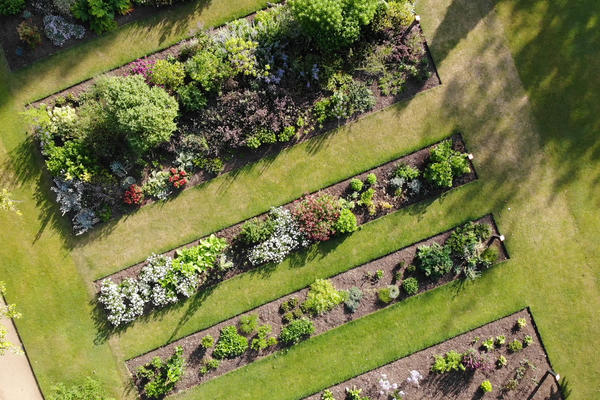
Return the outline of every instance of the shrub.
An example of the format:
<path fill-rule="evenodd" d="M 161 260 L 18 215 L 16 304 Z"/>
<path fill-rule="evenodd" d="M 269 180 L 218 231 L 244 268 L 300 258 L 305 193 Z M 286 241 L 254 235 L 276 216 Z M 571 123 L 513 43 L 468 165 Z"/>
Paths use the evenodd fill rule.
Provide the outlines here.
<path fill-rule="evenodd" d="M 153 171 L 149 177 L 146 181 L 143 186 L 143 191 L 145 196 L 151 196 L 156 198 L 160 200 L 165 200 L 172 193 L 169 180 L 170 176 L 170 171 Z"/>
<path fill-rule="evenodd" d="M 494 264 L 498 259 L 499 255 L 499 251 L 497 247 L 488 247 L 481 253 L 480 257 L 483 264 L 489 267 L 490 266 Z"/>
<path fill-rule="evenodd" d="M 144 390 L 146 397 L 153 399 L 158 399 L 163 397 L 173 389 L 176 383 L 180 380 L 183 375 L 184 370 L 183 347 L 177 346 L 174 353 L 165 363 L 160 357 L 156 357 L 149 363 L 139 368 L 137 372 L 139 377 L 148 382 L 144 386 Z"/>
<path fill-rule="evenodd" d="M 152 68 L 150 78 L 151 83 L 165 88 L 171 90 L 175 90 L 182 85 L 184 84 L 185 72 L 183 64 L 177 61 L 171 62 L 161 59 L 157 60 Z"/>
<path fill-rule="evenodd" d="M 95 140 L 114 140 L 114 138 L 123 138 L 135 155 L 140 155 L 162 143 L 167 142 L 177 127 L 175 122 L 178 112 L 178 102 L 161 87 L 149 87 L 140 75 L 134 75 L 125 77 L 117 76 L 109 77 L 97 80 L 89 96 L 99 103 L 96 110 L 100 110 L 104 114 L 98 118 L 102 121 L 99 126 L 93 126 L 92 129 L 99 132 L 100 137 Z"/>
<path fill-rule="evenodd" d="M 485 370 L 489 369 L 489 359 L 485 356 L 484 356 L 474 349 L 470 349 L 462 355 L 462 363 L 468 370 L 474 371 L 480 369 Z"/>
<path fill-rule="evenodd" d="M 363 294 L 362 290 L 354 286 L 349 289 L 347 297 L 344 303 L 347 310 L 352 313 L 356 312 L 356 311 L 360 305 L 361 299 L 362 301 Z"/>
<path fill-rule="evenodd" d="M 248 339 L 245 337 L 239 334 L 235 326 L 228 326 L 221 329 L 221 334 L 213 352 L 213 356 L 218 359 L 233 358 L 240 356 L 248 349 Z"/>
<path fill-rule="evenodd" d="M 296 344 L 301 341 L 309 337 L 314 331 L 314 326 L 313 322 L 306 318 L 302 318 L 300 319 L 296 319 L 288 325 L 283 328 L 280 334 L 280 341 L 284 344 L 290 346 Z"/>
<path fill-rule="evenodd" d="M 514 353 L 521 351 L 523 347 L 523 345 L 521 341 L 517 339 L 514 339 L 508 346 L 509 350 Z"/>
<path fill-rule="evenodd" d="M 85 35 L 85 29 L 82 25 L 69 23 L 62 16 L 52 15 L 47 15 L 43 17 L 44 32 L 47 38 L 50 39 L 54 46 L 61 47 L 70 39 L 82 39 Z"/>
<path fill-rule="evenodd" d="M 0 0 L 0 15 L 16 15 L 25 9 L 25 0 Z"/>
<path fill-rule="evenodd" d="M 42 39 L 40 32 L 37 26 L 30 21 L 22 21 L 17 27 L 17 32 L 19 36 L 19 39 L 28 45 L 28 47 L 32 49 L 36 47 L 40 44 Z"/>
<path fill-rule="evenodd" d="M 187 172 L 184 170 L 180 168 L 171 168 L 169 169 L 170 175 L 168 180 L 171 185 L 172 185 L 174 189 L 181 189 L 188 183 L 187 176 Z"/>
<path fill-rule="evenodd" d="M 258 327 L 259 318 L 257 314 L 248 314 L 250 315 L 245 315 L 240 318 L 240 327 L 239 329 L 242 334 L 246 335 L 250 335 L 254 333 Z"/>
<path fill-rule="evenodd" d="M 130 205 L 141 205 L 143 201 L 144 197 L 143 188 L 135 184 L 133 184 L 124 192 L 123 203 Z"/>
<path fill-rule="evenodd" d="M 476 247 L 483 241 L 488 240 L 492 232 L 490 225 L 481 223 L 469 222 L 455 229 L 447 240 L 445 244 L 451 251 L 453 256 L 465 260 L 467 259 L 476 253 Z"/>
<path fill-rule="evenodd" d="M 434 363 L 431 370 L 436 373 L 445 373 L 453 371 L 465 371 L 466 369 L 462 362 L 463 355 L 453 350 L 451 350 L 443 356 L 439 355 L 434 355 Z"/>
<path fill-rule="evenodd" d="M 526 347 L 532 344 L 533 343 L 533 339 L 532 336 L 528 335 L 526 335 L 523 340 L 523 343 L 525 347 Z"/>
<path fill-rule="evenodd" d="M 293 214 L 299 225 L 300 230 L 311 240 L 316 241 L 324 241 L 329 240 L 332 235 L 335 234 L 335 226 L 340 216 L 341 208 L 338 201 L 332 196 L 328 194 L 323 194 L 319 196 L 308 196 L 301 201 L 294 207 Z"/>
<path fill-rule="evenodd" d="M 385 304 L 389 304 L 390 303 L 399 296 L 399 289 L 397 286 L 393 285 L 389 285 L 384 288 L 379 289 L 377 293 L 380 301 Z"/>
<path fill-rule="evenodd" d="M 332 392 L 328 389 L 327 389 L 322 393 L 321 397 L 321 400 L 336 400 Z"/>
<path fill-rule="evenodd" d="M 526 319 L 524 318 L 518 318 L 516 325 L 517 329 L 520 330 L 526 327 L 527 325 Z"/>
<path fill-rule="evenodd" d="M 108 397 L 105 391 L 97 380 L 91 377 L 86 377 L 85 381 L 79 384 L 75 384 L 68 387 L 63 383 L 60 383 L 52 387 L 48 400 L 114 400 Z"/>
<path fill-rule="evenodd" d="M 485 349 L 488 352 L 494 349 L 495 347 L 494 337 L 490 337 L 482 342 L 482 345 Z"/>
<path fill-rule="evenodd" d="M 66 181 L 77 180 L 87 182 L 91 182 L 96 177 L 101 175 L 102 171 L 98 164 L 98 162 L 88 147 L 84 144 L 78 141 L 66 141 L 63 146 L 57 146 L 50 142 L 44 147 L 44 153 L 46 157 L 46 166 L 51 175 L 57 177 L 63 177 Z"/>
<path fill-rule="evenodd" d="M 180 102 L 184 109 L 188 111 L 197 111 L 201 110 L 205 108 L 207 104 L 207 99 L 202 90 L 198 88 L 195 84 L 191 83 L 190 84 L 179 86 L 176 91 Z"/>
<path fill-rule="evenodd" d="M 181 249 L 176 251 L 176 256 L 173 261 L 173 269 L 176 270 L 193 272 L 197 273 L 210 272 L 218 266 L 225 267 L 221 262 L 220 258 L 229 244 L 226 239 L 217 237 L 213 234 L 207 238 L 200 240 L 199 244 L 195 246 Z M 167 281 L 162 283 L 166 285 Z"/>
<path fill-rule="evenodd" d="M 244 224 L 237 238 L 244 244 L 250 245 L 265 241 L 274 233 L 276 226 L 275 221 L 268 217 L 263 220 L 256 218 L 251 219 Z"/>
<path fill-rule="evenodd" d="M 470 172 L 470 167 L 468 161 L 467 154 L 463 154 L 452 149 L 452 141 L 446 140 L 435 147 L 431 150 L 431 154 L 424 175 L 429 182 L 439 187 L 452 187 L 454 178 Z"/>
<path fill-rule="evenodd" d="M 269 347 L 277 345 L 277 338 L 267 336 L 271 333 L 272 329 L 271 325 L 266 324 L 259 327 L 258 330 L 257 337 L 252 340 L 251 347 L 255 351 L 259 352 Z"/>
<path fill-rule="evenodd" d="M 84 22 L 89 22 L 91 30 L 99 34 L 114 29 L 117 25 L 114 19 L 116 14 L 123 14 L 129 10 L 131 3 L 127 0 L 79 0 L 73 4 L 71 9 L 72 15 L 76 18 Z"/>
<path fill-rule="evenodd" d="M 300 24 L 303 30 L 310 38 L 314 40 L 323 51 L 338 50 L 349 46 L 359 38 L 362 26 L 368 25 L 374 17 L 379 2 L 375 0 L 294 0 L 289 3 L 295 18 Z"/>
<path fill-rule="evenodd" d="M 360 199 L 357 204 L 367 207 L 368 210 L 370 215 L 376 214 L 375 213 L 376 209 L 374 201 L 375 191 L 376 190 L 372 187 L 361 193 Z"/>
<path fill-rule="evenodd" d="M 408 165 L 404 164 L 400 164 L 397 168 L 394 175 L 397 177 L 404 179 L 407 181 L 415 179 L 419 177 L 420 176 L 420 172 L 418 169 Z"/>
<path fill-rule="evenodd" d="M 215 370 L 220 366 L 220 360 L 210 358 L 203 360 L 202 366 L 200 367 L 199 372 L 201 375 L 205 375 L 210 372 L 210 371 Z"/>
<path fill-rule="evenodd" d="M 199 52 L 186 62 L 185 69 L 190 78 L 198 83 L 205 91 L 210 92 L 216 90 L 220 87 L 222 82 L 226 77 L 231 75 L 230 67 L 228 65 L 223 59 L 222 57 L 209 50 L 203 50 Z"/>
<path fill-rule="evenodd" d="M 296 128 L 293 126 L 286 126 L 277 136 L 278 141 L 281 142 L 287 142 L 289 141 L 296 136 Z"/>
<path fill-rule="evenodd" d="M 418 279 L 411 277 L 406 279 L 402 282 L 402 287 L 406 294 L 409 295 L 413 295 L 417 293 L 419 289 Z"/>
<path fill-rule="evenodd" d="M 418 263 L 418 267 L 424 272 L 426 276 L 434 280 L 437 280 L 447 273 L 452 269 L 453 265 L 452 259 L 450 257 L 450 251 L 447 247 L 443 247 L 436 243 L 435 243 L 430 246 L 425 245 L 418 247 L 416 258 Z"/>
<path fill-rule="evenodd" d="M 201 339 L 201 346 L 205 349 L 207 349 L 213 347 L 215 342 L 214 338 L 209 334 L 208 334 Z"/>
<path fill-rule="evenodd" d="M 503 335 L 499 335 L 498 337 L 497 335 L 495 341 L 498 346 L 504 345 L 506 341 L 506 337 Z"/>
<path fill-rule="evenodd" d="M 496 363 L 497 367 L 500 368 L 501 368 L 507 365 L 507 360 L 505 356 L 501 355 L 500 355 L 497 360 Z"/>
<path fill-rule="evenodd" d="M 239 74 L 245 76 L 256 77 L 259 73 L 257 67 L 256 50 L 258 46 L 258 42 L 244 39 L 240 37 L 231 37 L 225 41 L 224 46 L 227 53 L 227 57 L 232 69 L 234 76 Z"/>
<path fill-rule="evenodd" d="M 398 0 L 396 1 L 388 1 L 384 7 L 380 7 L 373 21 L 373 26 L 376 31 L 390 30 L 399 28 L 404 29 L 408 28 L 414 20 L 415 12 L 413 3 L 409 0 Z"/>
<path fill-rule="evenodd" d="M 368 174 L 365 180 L 366 183 L 371 186 L 376 184 L 377 182 L 377 176 L 373 173 L 369 173 L 371 174 Z"/>
<path fill-rule="evenodd" d="M 331 310 L 344 301 L 344 297 L 342 292 L 338 291 L 329 280 L 317 279 L 310 287 L 306 300 L 303 304 L 303 308 L 307 311 L 311 312 L 314 315 L 321 315 Z"/>
<path fill-rule="evenodd" d="M 360 179 L 354 178 L 350 181 L 350 187 L 353 191 L 360 192 L 362 189 L 364 184 L 363 183 Z"/>
<path fill-rule="evenodd" d="M 357 219 L 353 212 L 349 209 L 345 208 L 341 210 L 340 215 L 334 226 L 334 230 L 338 233 L 344 234 L 348 233 L 352 233 L 358 229 Z"/>
<path fill-rule="evenodd" d="M 485 393 L 492 392 L 493 388 L 491 383 L 489 380 L 485 380 L 481 383 L 480 387 L 482 391 L 483 392 Z"/>

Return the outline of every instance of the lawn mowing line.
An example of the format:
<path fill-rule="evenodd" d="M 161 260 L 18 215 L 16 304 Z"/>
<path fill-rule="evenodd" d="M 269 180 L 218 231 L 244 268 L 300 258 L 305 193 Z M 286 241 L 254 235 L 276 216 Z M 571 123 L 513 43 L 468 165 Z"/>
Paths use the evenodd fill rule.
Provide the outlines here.
<path fill-rule="evenodd" d="M 366 389 L 361 383 L 372 381 L 376 381 L 377 377 L 382 373 L 398 375 L 404 375 L 407 370 L 405 360 L 410 357 L 417 358 L 418 355 L 431 352 L 429 359 L 436 354 L 443 354 L 446 350 L 438 351 L 434 352 L 435 348 L 450 341 L 463 342 L 470 339 L 474 333 L 492 325 L 510 325 L 519 317 L 525 317 L 530 324 L 531 328 L 525 330 L 532 330 L 537 337 L 537 341 L 527 347 L 539 346 L 544 358 L 548 365 L 544 374 L 544 378 L 538 382 L 534 381 L 535 386 L 532 392 L 527 398 L 531 399 L 535 394 L 543 383 L 543 379 L 553 370 L 549 357 L 537 328 L 533 314 L 529 306 L 526 307 L 519 310 L 458 334 L 450 338 L 444 339 L 425 348 L 391 361 L 348 379 L 338 382 L 314 392 L 310 395 L 303 398 L 303 400 L 317 400 L 321 398 L 316 396 L 323 390 L 328 388 L 334 392 L 334 394 L 339 394 L 344 388 L 357 386 Z M 403 386 L 400 384 L 401 389 L 408 390 L 409 385 Z M 552 381 L 560 389 L 559 383 L 555 380 Z M 390 381 L 402 382 L 391 377 Z M 522 358 L 517 356 L 517 352 L 511 357 Z M 409 392 L 410 398 L 413 398 L 414 394 Z M 423 381 L 427 382 L 427 377 L 425 376 Z M 370 394 L 363 391 L 362 395 Z M 482 332 L 477 332 L 478 337 Z M 523 392 L 520 390 L 518 396 Z M 397 370 L 390 371 L 390 368 Z"/>
<path fill-rule="evenodd" d="M 438 243 L 442 244 L 459 225 L 434 235 L 359 265 L 326 277 L 333 280 L 334 286 L 340 290 L 345 290 L 353 286 L 364 286 L 363 277 L 373 269 L 379 267 L 385 272 L 384 277 L 376 282 L 371 282 L 371 286 L 379 286 L 365 289 L 365 295 L 361 303 L 362 307 L 353 314 L 353 321 L 372 314 L 391 305 L 380 307 L 377 302 L 376 288 L 381 288 L 396 281 L 396 274 L 403 271 L 404 265 L 408 265 L 414 258 L 417 248 L 424 244 Z M 236 325 L 235 321 L 240 315 L 258 314 L 262 323 L 269 323 L 275 328 L 272 333 L 277 337 L 278 329 L 282 327 L 281 316 L 278 312 L 280 305 L 291 297 L 300 298 L 299 304 L 308 292 L 308 288 L 302 288 L 244 312 L 158 348 L 127 360 L 127 367 L 131 374 L 140 366 L 145 364 L 156 356 L 168 357 L 172 352 L 174 347 L 180 345 L 184 346 L 184 354 L 188 354 L 188 364 L 200 365 L 201 354 L 197 354 L 201 337 L 209 334 L 216 338 L 221 328 L 230 325 Z M 348 322 L 348 316 L 343 309 L 343 305 L 339 305 L 336 309 L 313 319 L 316 324 L 316 336 L 341 326 Z M 239 359 L 221 361 L 221 366 L 225 365 L 225 372 L 222 367 L 219 373 L 211 373 L 204 376 L 206 379 L 199 378 L 197 374 L 190 372 L 178 387 L 179 389 L 192 387 L 222 375 L 240 367 Z M 450 272 L 451 276 L 446 275 L 441 279 L 432 283 L 427 280 L 427 285 L 423 285 L 418 295 L 438 288 L 456 280 L 462 275 Z M 488 224 L 492 229 L 492 235 L 486 246 L 497 246 L 498 232 L 495 228 L 493 215 L 489 214 L 474 221 Z M 279 352 L 284 346 L 279 346 L 268 353 L 248 355 L 242 361 L 245 365 Z M 502 248 L 497 264 L 509 258 Z M 395 303 L 412 296 L 401 296 Z M 398 271 L 399 261 L 404 262 Z M 369 296 L 369 303 L 365 301 Z"/>

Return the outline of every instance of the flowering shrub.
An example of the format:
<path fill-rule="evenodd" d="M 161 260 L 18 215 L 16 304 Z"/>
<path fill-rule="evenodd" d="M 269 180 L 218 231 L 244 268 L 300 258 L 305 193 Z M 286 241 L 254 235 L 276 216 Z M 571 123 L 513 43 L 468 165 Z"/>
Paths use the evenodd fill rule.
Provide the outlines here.
<path fill-rule="evenodd" d="M 129 73 L 133 75 L 137 74 L 142 76 L 147 83 L 151 82 L 152 69 L 156 61 L 144 58 L 137 60 L 130 64 L 130 68 Z"/>
<path fill-rule="evenodd" d="M 318 197 L 314 196 L 307 197 L 297 204 L 293 211 L 294 216 L 298 222 L 300 228 L 310 240 L 317 241 L 327 241 L 336 233 L 335 229 L 335 225 L 340 216 L 341 207 L 338 201 L 332 195 L 324 194 Z"/>
<path fill-rule="evenodd" d="M 109 279 L 103 281 L 101 287 L 99 301 L 104 307 L 108 313 L 107 318 L 112 325 L 117 326 L 131 322 L 143 314 L 145 302 L 144 299 L 144 293 L 140 293 L 140 287 L 137 281 L 131 278 L 124 279 L 124 281 L 117 285 Z"/>
<path fill-rule="evenodd" d="M 270 218 L 272 218 L 275 224 L 275 228 L 273 234 L 266 240 L 252 247 L 248 253 L 248 261 L 254 266 L 270 262 L 279 263 L 292 251 L 308 246 L 310 241 L 300 229 L 298 224 L 289 211 L 281 207 L 270 210 Z"/>
<path fill-rule="evenodd" d="M 123 203 L 130 205 L 141 205 L 143 201 L 144 197 L 143 188 L 135 184 L 133 184 L 124 192 Z"/>
<path fill-rule="evenodd" d="M 170 172 L 169 182 L 172 184 L 173 188 L 178 189 L 180 189 L 184 187 L 188 182 L 187 178 L 187 174 L 185 170 L 181 169 L 174 168 L 170 168 L 169 172 Z"/>
<path fill-rule="evenodd" d="M 50 39 L 54 46 L 61 47 L 70 39 L 82 39 L 85 35 L 85 29 L 82 25 L 69 23 L 62 16 L 54 15 L 47 15 L 43 17 L 44 31 L 47 38 Z"/>

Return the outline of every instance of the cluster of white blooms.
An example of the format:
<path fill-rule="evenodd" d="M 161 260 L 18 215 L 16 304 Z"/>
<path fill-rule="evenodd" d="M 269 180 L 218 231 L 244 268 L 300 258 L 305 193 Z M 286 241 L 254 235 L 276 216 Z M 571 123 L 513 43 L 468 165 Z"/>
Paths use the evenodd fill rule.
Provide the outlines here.
<path fill-rule="evenodd" d="M 422 374 L 419 371 L 415 370 L 411 370 L 410 372 L 410 376 L 408 377 L 406 381 L 410 384 L 416 387 L 420 387 L 420 382 L 423 378 Z"/>
<path fill-rule="evenodd" d="M 135 279 L 127 278 L 118 285 L 113 282 L 109 278 L 103 281 L 101 287 L 99 302 L 103 304 L 108 314 L 108 319 L 110 323 L 116 326 L 130 322 L 143 314 L 145 301 L 139 287 L 138 283 Z"/>
<path fill-rule="evenodd" d="M 393 383 L 388 379 L 387 374 L 381 374 L 379 381 L 380 395 L 387 395 L 392 393 L 394 398 L 401 398 L 406 394 L 403 392 L 398 390 L 399 386 L 397 383 Z"/>
<path fill-rule="evenodd" d="M 284 260 L 289 253 L 297 249 L 308 246 L 310 242 L 303 232 L 300 231 L 298 224 L 291 214 L 289 210 L 280 207 L 275 208 L 270 211 L 271 218 L 275 221 L 276 227 L 273 234 L 265 241 L 254 246 L 248 253 L 248 260 L 254 266 L 270 262 L 278 263 Z"/>

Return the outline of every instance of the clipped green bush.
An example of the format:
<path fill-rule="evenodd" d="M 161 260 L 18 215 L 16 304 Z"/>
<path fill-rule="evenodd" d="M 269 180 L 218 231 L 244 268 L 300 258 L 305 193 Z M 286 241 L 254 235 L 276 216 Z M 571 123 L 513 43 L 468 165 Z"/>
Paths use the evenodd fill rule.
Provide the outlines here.
<path fill-rule="evenodd" d="M 419 289 L 418 279 L 411 277 L 406 279 L 402 282 L 402 287 L 404 291 L 407 295 L 413 295 L 417 293 Z"/>
<path fill-rule="evenodd" d="M 280 334 L 280 341 L 284 344 L 289 346 L 296 344 L 301 341 L 309 337 L 315 330 L 313 322 L 306 318 L 302 318 L 300 319 L 296 319 L 288 325 L 283 328 Z"/>
<path fill-rule="evenodd" d="M 244 244 L 247 245 L 257 244 L 266 240 L 274 233 L 276 226 L 275 221 L 268 217 L 263 220 L 256 218 L 254 218 L 245 222 L 237 238 Z"/>
<path fill-rule="evenodd" d="M 168 60 L 158 59 L 151 70 L 150 80 L 153 84 L 161 86 L 167 89 L 174 90 L 184 84 L 185 72 L 183 64 L 177 61 L 173 62 L 169 62 Z"/>
<path fill-rule="evenodd" d="M 351 233 L 357 230 L 358 226 L 357 219 L 354 213 L 349 209 L 345 208 L 341 210 L 340 215 L 334 226 L 335 232 L 343 234 Z"/>
<path fill-rule="evenodd" d="M 360 192 L 363 188 L 364 183 L 360 180 L 360 179 L 354 178 L 350 180 L 350 187 L 352 191 Z"/>
<path fill-rule="evenodd" d="M 183 347 L 177 346 L 174 353 L 166 362 L 159 357 L 155 357 L 150 363 L 143 366 L 138 369 L 137 373 L 140 378 L 147 382 L 144 386 L 144 392 L 146 397 L 152 399 L 158 399 L 162 398 L 172 390 L 183 375 L 184 370 Z"/>

